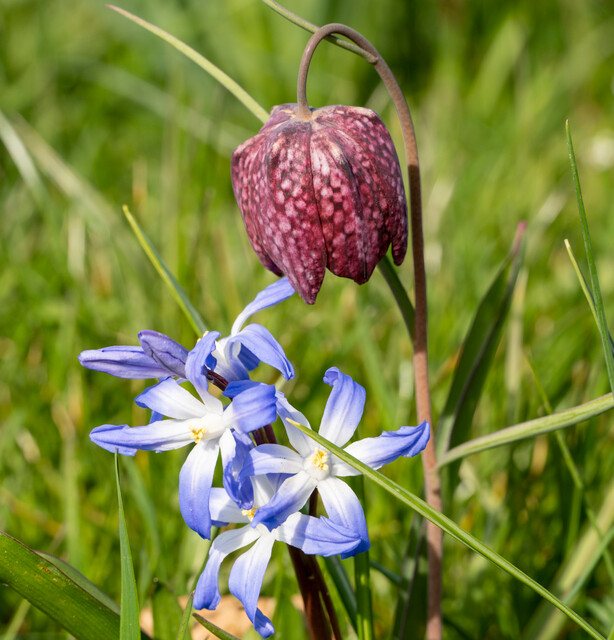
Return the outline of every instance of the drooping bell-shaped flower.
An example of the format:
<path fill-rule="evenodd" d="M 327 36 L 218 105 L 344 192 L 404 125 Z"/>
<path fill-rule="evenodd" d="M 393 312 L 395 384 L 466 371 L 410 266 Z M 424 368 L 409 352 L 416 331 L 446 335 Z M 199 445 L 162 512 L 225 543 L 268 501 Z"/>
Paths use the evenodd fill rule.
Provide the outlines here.
<path fill-rule="evenodd" d="M 407 209 L 401 169 L 390 134 L 375 112 L 360 107 L 332 106 L 310 110 L 306 118 L 300 115 L 298 104 L 284 104 L 273 109 L 269 119 L 257 135 L 238 147 L 232 155 L 232 179 L 235 196 L 240 207 L 250 241 L 264 266 L 278 275 L 285 274 L 301 297 L 311 305 L 315 300 L 327 268 L 336 275 L 349 278 L 360 284 L 366 282 L 391 245 L 395 264 L 402 264 L 407 248 Z"/>

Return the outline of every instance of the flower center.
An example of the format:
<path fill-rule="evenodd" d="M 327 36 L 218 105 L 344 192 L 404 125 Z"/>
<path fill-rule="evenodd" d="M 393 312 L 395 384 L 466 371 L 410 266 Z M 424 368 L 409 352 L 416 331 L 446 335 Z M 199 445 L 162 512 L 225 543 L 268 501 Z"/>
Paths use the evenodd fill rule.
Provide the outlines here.
<path fill-rule="evenodd" d="M 243 510 L 241 511 L 242 515 L 248 518 L 250 522 L 252 521 L 258 508 L 259 507 L 252 507 L 251 509 L 247 510 Z"/>
<path fill-rule="evenodd" d="M 206 432 L 206 429 L 203 427 L 199 428 L 193 427 L 190 428 L 191 432 L 191 437 L 194 441 L 195 443 L 199 443 L 202 439 Z"/>
<path fill-rule="evenodd" d="M 327 464 L 328 458 L 328 452 L 316 448 L 309 460 L 314 467 L 322 471 L 329 471 L 329 465 Z"/>

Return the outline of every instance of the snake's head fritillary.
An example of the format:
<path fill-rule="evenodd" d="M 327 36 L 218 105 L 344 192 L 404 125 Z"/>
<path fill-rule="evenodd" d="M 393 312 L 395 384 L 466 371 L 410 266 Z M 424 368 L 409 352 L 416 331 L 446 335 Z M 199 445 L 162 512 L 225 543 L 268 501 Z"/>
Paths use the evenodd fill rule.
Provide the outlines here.
<path fill-rule="evenodd" d="M 349 278 L 360 284 L 366 282 L 391 245 L 395 264 L 402 264 L 407 248 L 407 209 L 401 169 L 391 137 L 378 115 L 370 110 L 358 107 L 332 106 L 311 110 L 308 118 L 299 117 L 296 104 L 286 104 L 274 108 L 269 119 L 258 134 L 238 147 L 232 155 L 232 179 L 234 192 L 252 245 L 264 266 L 278 275 L 285 274 L 294 288 L 308 304 L 314 304 L 327 268 L 336 275 Z"/>

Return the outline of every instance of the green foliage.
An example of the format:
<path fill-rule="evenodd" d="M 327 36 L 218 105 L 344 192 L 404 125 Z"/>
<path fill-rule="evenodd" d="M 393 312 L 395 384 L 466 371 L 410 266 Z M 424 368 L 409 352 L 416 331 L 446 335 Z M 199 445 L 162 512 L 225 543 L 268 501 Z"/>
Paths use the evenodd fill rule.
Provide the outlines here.
<path fill-rule="evenodd" d="M 112 456 L 89 443 L 88 430 L 102 423 L 141 423 L 147 418 L 131 401 L 145 383 L 125 383 L 80 368 L 75 357 L 82 349 L 135 342 L 138 329 L 153 328 L 189 344 L 195 332 L 143 253 L 120 209 L 124 203 L 209 327 L 227 332 L 236 313 L 271 279 L 250 249 L 228 180 L 231 149 L 258 130 L 257 120 L 215 81 L 167 45 L 95 2 L 76 0 L 57 3 L 4 1 L 0 24 L 0 424 L 0 524 L 30 547 L 58 554 L 119 602 L 119 550 Z M 566 154 L 564 120 L 571 120 L 605 312 L 614 308 L 612 186 L 611 80 L 614 34 L 614 9 L 607 3 L 521 2 L 409 3 L 398 0 L 295 0 L 287 7 L 313 23 L 346 22 L 372 40 L 400 79 L 412 108 L 422 158 L 433 396 L 436 416 L 443 411 L 464 337 L 522 219 L 527 221 L 523 288 L 512 303 L 521 331 L 515 339 L 506 324 L 466 438 L 486 437 L 514 422 L 525 423 L 548 412 L 528 366 L 506 367 L 512 345 L 531 360 L 551 406 L 557 414 L 610 391 L 601 340 L 562 244 L 565 237 L 577 248 L 582 241 Z M 561 432 L 584 484 L 576 488 L 561 450 L 545 435 L 465 457 L 446 515 L 561 598 L 574 595 L 573 608 L 606 636 L 612 628 L 611 582 L 584 504 L 593 503 L 603 541 L 614 526 L 610 479 L 613 462 L 609 414 L 597 415 Z M 402 321 L 380 273 L 362 288 L 328 275 L 317 303 L 312 309 L 293 299 L 259 318 L 278 338 L 297 367 L 298 380 L 286 389 L 307 417 L 317 424 L 328 390 L 320 381 L 327 366 L 338 365 L 368 388 L 362 437 L 414 422 L 410 347 Z M 127 9 L 185 41 L 247 89 L 265 109 L 294 99 L 298 60 L 308 35 L 255 0 L 170 3 L 134 1 Z M 128 464 L 123 493 L 139 593 L 150 594 L 154 575 L 176 595 L 187 593 L 207 553 L 203 541 L 183 526 L 177 504 L 177 474 L 185 453 L 139 454 Z M 586 637 L 535 594 L 453 540 L 446 539 L 443 605 L 447 638 Z M 376 108 L 399 141 L 393 110 L 368 63 L 336 47 L 323 45 L 314 58 L 308 93 L 315 106 L 340 103 Z M 408 579 L 413 573 L 404 553 L 411 525 L 408 513 L 379 488 L 366 483 L 373 561 Z M 37 609 L 25 610 L 16 594 L 0 585 L 0 629 L 25 634 L 60 629 Z M 372 570 L 376 638 L 390 632 L 399 587 Z M 398 461 L 385 471 L 408 491 L 419 493 L 423 474 L 417 461 Z M 412 280 L 409 261 L 399 271 L 405 286 Z M 287 561 L 273 564 L 292 585 Z M 267 581 L 264 593 L 275 594 L 275 581 Z"/>

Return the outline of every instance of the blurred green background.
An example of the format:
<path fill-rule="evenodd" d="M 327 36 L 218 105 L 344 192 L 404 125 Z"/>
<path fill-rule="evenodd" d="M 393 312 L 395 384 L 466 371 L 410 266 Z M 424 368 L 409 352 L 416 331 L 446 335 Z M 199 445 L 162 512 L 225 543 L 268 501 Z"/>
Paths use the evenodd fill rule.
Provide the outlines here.
<path fill-rule="evenodd" d="M 0 527 L 29 546 L 62 556 L 116 599 L 119 591 L 117 515 L 112 456 L 89 443 L 88 430 L 102 423 L 140 424 L 147 418 L 131 401 L 144 385 L 81 370 L 75 356 L 84 349 L 135 343 L 139 329 L 156 329 L 190 345 L 194 333 L 147 260 L 121 214 L 121 204 L 127 203 L 210 326 L 227 334 L 235 316 L 272 277 L 251 252 L 232 193 L 228 164 L 232 149 L 259 129 L 260 123 L 210 77 L 170 47 L 95 1 L 0 1 Z M 606 308 L 614 310 L 614 217 L 612 213 L 614 150 L 614 4 L 609 0 L 488 1 L 288 0 L 287 7 L 314 23 L 345 22 L 369 37 L 396 73 L 412 109 L 421 154 L 429 296 L 431 373 L 435 416 L 442 410 L 462 341 L 478 303 L 508 251 L 520 220 L 528 223 L 525 266 L 508 323 L 473 424 L 472 438 L 545 413 L 545 404 L 527 362 L 531 362 L 553 408 L 566 408 L 609 391 L 599 336 L 562 243 L 568 237 L 578 257 L 584 256 L 564 131 L 565 119 L 570 118 Z M 605 531 L 614 524 L 610 482 L 614 459 L 609 414 L 563 433 L 587 490 L 575 489 L 554 438 L 544 437 L 468 458 L 445 505 L 449 516 L 548 587 L 560 568 L 581 555 L 587 500 L 604 519 Z M 286 391 L 316 426 L 329 391 L 320 379 L 328 366 L 338 365 L 368 388 L 362 436 L 414 422 L 411 352 L 400 316 L 379 272 L 363 288 L 329 274 L 314 308 L 295 298 L 257 316 L 281 342 L 297 370 L 297 380 Z M 129 0 L 121 6 L 169 31 L 208 57 L 247 89 L 266 109 L 295 99 L 297 65 L 308 35 L 256 0 L 198 1 Z M 155 576 L 177 594 L 186 593 L 204 558 L 203 543 L 183 525 L 177 508 L 177 476 L 185 451 L 141 455 L 123 464 L 125 503 L 141 598 L 146 603 Z M 519 638 L 539 605 L 538 597 L 451 540 L 446 540 L 443 608 L 448 638 Z M 313 107 L 337 103 L 369 106 L 379 112 L 400 145 L 399 130 L 391 104 L 374 71 L 357 57 L 325 43 L 318 48 L 310 72 L 308 96 Z M 373 559 L 396 572 L 401 564 L 411 517 L 376 489 L 367 487 Z M 6 637 L 63 638 L 64 632 L 0 585 L 0 626 Z M 614 622 L 612 583 L 600 560 L 573 605 L 606 634 Z M 381 638 L 390 630 L 396 586 L 376 572 L 376 612 Z M 264 593 L 274 596 L 294 587 L 280 547 L 267 575 Z M 420 462 L 396 462 L 387 473 L 417 493 L 421 485 Z M 560 625 L 554 637 L 530 632 L 529 638 L 582 638 L 571 626 Z M 275 621 L 281 638 L 304 637 L 280 615 Z M 411 289 L 410 260 L 400 270 Z M 273 372 L 263 370 L 261 379 L 274 382 Z"/>

